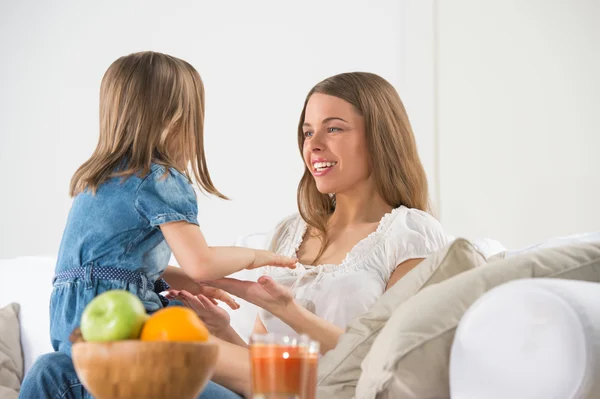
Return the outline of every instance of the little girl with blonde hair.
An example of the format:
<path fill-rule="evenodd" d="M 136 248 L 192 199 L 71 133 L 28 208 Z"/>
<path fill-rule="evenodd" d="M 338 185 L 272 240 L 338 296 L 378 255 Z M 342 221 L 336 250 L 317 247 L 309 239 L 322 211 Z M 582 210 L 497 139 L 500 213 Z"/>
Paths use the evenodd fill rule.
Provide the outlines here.
<path fill-rule="evenodd" d="M 171 56 L 154 52 L 143 52 L 121 57 L 110 66 L 103 78 L 100 93 L 100 137 L 94 153 L 76 172 L 71 181 L 70 194 L 74 197 L 58 255 L 50 303 L 51 339 L 55 352 L 40 357 L 26 376 L 21 389 L 21 398 L 77 398 L 90 397 L 79 381 L 72 365 L 69 335 L 78 326 L 84 308 L 94 297 L 108 290 L 119 289 L 130 291 L 142 300 L 148 312 L 156 311 L 165 305 L 166 300 L 157 293 L 169 286 L 161 283 L 163 278 L 175 288 L 196 290 L 201 288 L 193 282 L 220 278 L 242 269 L 266 266 L 294 267 L 296 259 L 277 255 L 272 252 L 235 247 L 209 247 L 199 227 L 197 202 L 192 182 L 196 182 L 201 191 L 225 198 L 215 187 L 210 177 L 205 158 L 203 136 L 205 102 L 203 84 L 199 74 L 189 63 Z M 166 268 L 172 251 L 182 268 Z"/>

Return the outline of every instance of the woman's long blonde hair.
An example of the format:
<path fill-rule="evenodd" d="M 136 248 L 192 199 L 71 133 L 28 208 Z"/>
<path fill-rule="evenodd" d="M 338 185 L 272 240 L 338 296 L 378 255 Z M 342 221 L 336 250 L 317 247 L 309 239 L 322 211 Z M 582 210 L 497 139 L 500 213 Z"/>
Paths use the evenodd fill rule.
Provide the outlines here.
<path fill-rule="evenodd" d="M 121 57 L 108 68 L 102 80 L 100 92 L 100 131 L 98 144 L 91 157 L 81 165 L 72 178 L 69 195 L 74 196 L 88 189 L 94 193 L 102 183 L 115 176 L 128 177 L 136 173 L 143 177 L 150 172 L 151 164 L 155 163 L 178 170 L 192 182 L 189 169 L 191 163 L 192 174 L 200 189 L 207 193 L 225 198 L 215 187 L 210 177 L 205 158 L 203 137 L 205 100 L 203 83 L 198 72 L 186 61 L 164 54 L 153 52 L 140 52 Z"/>
<path fill-rule="evenodd" d="M 402 206 L 427 211 L 429 198 L 427 178 L 418 154 L 415 140 L 410 123 L 403 104 L 397 92 L 391 84 L 381 77 L 371 73 L 356 72 L 341 74 L 325 79 L 310 90 L 306 98 L 298 126 L 298 145 L 302 155 L 305 137 L 303 127 L 307 103 L 314 92 L 337 97 L 351 104 L 364 118 L 367 144 L 373 176 L 380 194 L 389 206 L 395 208 Z M 316 230 L 316 234 L 321 240 L 321 247 L 314 263 L 320 258 L 329 244 L 327 233 L 327 223 L 335 208 L 335 197 L 318 192 L 314 178 L 306 166 L 304 174 L 298 186 L 297 199 L 300 214 L 307 224 Z"/>

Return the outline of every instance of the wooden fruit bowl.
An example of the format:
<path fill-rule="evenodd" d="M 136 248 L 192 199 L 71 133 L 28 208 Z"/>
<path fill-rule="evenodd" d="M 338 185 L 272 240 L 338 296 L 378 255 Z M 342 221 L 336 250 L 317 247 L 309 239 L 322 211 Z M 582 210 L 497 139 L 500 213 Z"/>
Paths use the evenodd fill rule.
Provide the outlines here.
<path fill-rule="evenodd" d="M 78 342 L 72 345 L 72 356 L 76 372 L 87 391 L 98 399 L 163 399 L 167 398 L 188 399 L 196 399 L 212 375 L 218 356 L 218 346 L 212 343 L 190 342 L 148 342 L 132 340 L 102 343 L 90 342 Z"/>

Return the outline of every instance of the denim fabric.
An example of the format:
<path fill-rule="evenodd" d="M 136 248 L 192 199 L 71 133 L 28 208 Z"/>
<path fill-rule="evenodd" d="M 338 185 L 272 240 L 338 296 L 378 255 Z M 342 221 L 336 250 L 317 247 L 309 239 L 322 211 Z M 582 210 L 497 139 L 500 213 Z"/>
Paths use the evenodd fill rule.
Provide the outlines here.
<path fill-rule="evenodd" d="M 197 224 L 197 204 L 194 190 L 185 176 L 174 169 L 166 170 L 162 165 L 152 165 L 150 173 L 143 178 L 137 175 L 124 179 L 120 177 L 113 178 L 101 185 L 93 195 L 89 190 L 80 194 L 74 199 L 62 240 L 55 271 L 56 275 L 62 277 L 55 281 L 50 304 L 51 336 L 54 349 L 70 354 L 69 335 L 78 324 L 84 308 L 95 296 L 112 289 L 124 289 L 133 293 L 143 301 L 147 311 L 152 312 L 164 306 L 153 285 L 164 271 L 170 258 L 171 252 L 159 227 L 162 223 L 181 220 Z M 134 285 L 129 277 L 130 273 L 139 276 L 139 282 Z"/>
<path fill-rule="evenodd" d="M 157 294 L 150 288 L 124 281 L 86 278 L 84 279 L 71 279 L 55 282 L 53 291 L 50 300 L 50 332 L 51 342 L 54 350 L 63 352 L 70 356 L 71 352 L 71 344 L 68 338 L 74 329 L 79 326 L 81 315 L 87 304 L 94 298 L 103 292 L 115 289 L 127 290 L 140 298 L 144 303 L 149 313 L 162 307 Z"/>
<path fill-rule="evenodd" d="M 236 393 L 214 382 L 210 381 L 206 386 L 201 394 L 197 399 L 243 399 L 243 397 Z"/>
<path fill-rule="evenodd" d="M 54 352 L 40 357 L 26 375 L 21 388 L 19 398 L 24 399 L 94 399 L 84 388 L 78 378 L 75 371 L 70 357 L 63 353 L 59 352 Z M 211 381 L 207 385 L 198 399 L 241 399 L 242 397 L 226 388 Z"/>
<path fill-rule="evenodd" d="M 60 352 L 54 352 L 39 357 L 25 376 L 20 391 L 19 398 L 24 399 L 92 399 L 92 396 L 87 393 L 77 376 L 71 359 L 67 354 Z"/>
<path fill-rule="evenodd" d="M 197 225 L 197 204 L 194 190 L 185 176 L 173 169 L 167 173 L 163 166 L 153 164 L 150 174 L 143 178 L 136 175 L 126 178 L 113 178 L 101 185 L 94 195 L 88 190 L 80 194 L 74 199 L 62 240 L 56 267 L 56 273 L 75 267 L 83 267 L 93 262 L 96 267 L 118 267 L 131 270 L 143 269 L 150 281 L 154 282 L 164 270 L 170 257 L 170 250 L 158 226 L 166 222 L 184 220 Z"/>
<path fill-rule="evenodd" d="M 57 352 L 40 357 L 26 377 L 22 389 L 21 398 L 85 398 L 85 392 L 75 374 L 70 356 L 71 352 L 70 335 L 79 324 L 83 310 L 93 298 L 106 291 L 114 289 L 127 290 L 142 299 L 148 313 L 164 307 L 160 297 L 155 291 L 155 284 L 165 269 L 170 258 L 171 252 L 159 227 L 163 223 L 180 220 L 197 224 L 197 204 L 194 190 L 185 176 L 175 170 L 152 164 L 150 173 L 143 177 L 135 175 L 128 178 L 113 178 L 101 185 L 93 195 L 89 190 L 80 194 L 74 199 L 62 240 L 56 265 L 54 287 L 50 301 L 50 332 L 53 348 Z"/>

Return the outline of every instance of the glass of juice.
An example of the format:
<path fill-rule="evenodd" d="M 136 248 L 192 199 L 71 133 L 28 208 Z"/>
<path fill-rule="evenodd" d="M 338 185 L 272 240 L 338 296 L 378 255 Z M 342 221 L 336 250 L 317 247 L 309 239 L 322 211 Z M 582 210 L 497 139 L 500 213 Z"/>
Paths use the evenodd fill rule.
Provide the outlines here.
<path fill-rule="evenodd" d="M 253 399 L 314 399 L 316 395 L 317 370 L 319 355 L 319 344 L 305 335 L 295 336 L 272 334 L 254 334 L 250 340 L 251 375 L 253 394 Z"/>

